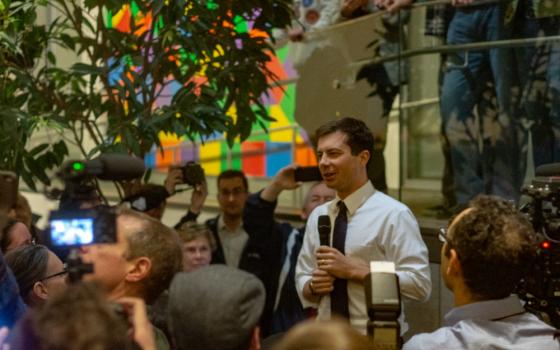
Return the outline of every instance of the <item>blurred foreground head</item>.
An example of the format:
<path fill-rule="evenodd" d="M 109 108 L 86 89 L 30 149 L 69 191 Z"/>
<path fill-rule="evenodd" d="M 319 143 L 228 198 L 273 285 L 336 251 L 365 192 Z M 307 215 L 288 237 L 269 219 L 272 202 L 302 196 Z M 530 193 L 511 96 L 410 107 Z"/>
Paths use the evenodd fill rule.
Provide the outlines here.
<path fill-rule="evenodd" d="M 171 283 L 168 313 L 168 322 L 176 348 L 180 350 L 206 350 L 210 349 L 231 350 L 241 350 L 256 349 L 260 348 L 258 324 L 264 307 L 265 297 L 264 287 L 258 278 L 253 275 L 235 268 L 224 265 L 211 265 L 192 272 L 177 274 Z"/>
<path fill-rule="evenodd" d="M 16 326 L 10 335 L 10 349 L 15 350 L 39 349 L 46 350 L 70 350 L 133 349 L 137 348 L 127 336 L 128 326 L 124 319 L 117 314 L 114 307 L 103 297 L 101 292 L 92 284 L 81 283 L 71 286 L 59 295 L 48 300 L 43 307 L 31 310 Z"/>
<path fill-rule="evenodd" d="M 291 329 L 279 343 L 273 350 L 373 350 L 374 346 L 366 337 L 351 327 L 347 321 L 336 319 L 329 321 L 318 321 L 310 320 L 300 324 Z"/>

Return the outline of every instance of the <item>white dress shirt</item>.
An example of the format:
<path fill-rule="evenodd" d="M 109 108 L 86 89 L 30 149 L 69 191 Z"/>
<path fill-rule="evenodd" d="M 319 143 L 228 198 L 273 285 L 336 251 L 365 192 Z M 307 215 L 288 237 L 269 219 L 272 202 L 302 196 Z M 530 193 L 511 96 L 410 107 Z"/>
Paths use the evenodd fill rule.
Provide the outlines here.
<path fill-rule="evenodd" d="M 427 248 L 421 237 L 417 221 L 411 212 L 405 205 L 374 189 L 369 181 L 346 198 L 344 202 L 348 209 L 348 222 L 345 246 L 346 256 L 358 258 L 366 262 L 375 261 L 391 261 L 395 263 L 396 272 L 399 278 L 401 293 L 404 297 L 416 300 L 427 300 L 431 291 L 431 282 Z M 336 203 L 341 199 L 337 196 L 334 200 L 317 207 L 311 214 L 307 222 L 305 237 L 296 268 L 296 284 L 298 293 L 304 307 L 318 307 L 318 319 L 330 319 L 330 299 L 328 295 L 322 297 L 318 305 L 307 300 L 303 295 L 304 286 L 311 279 L 313 271 L 317 268 L 315 253 L 320 245 L 317 224 L 319 215 L 330 215 L 332 228 L 338 212 Z M 350 321 L 353 326 L 365 334 L 368 319 L 365 301 L 365 289 L 362 283 L 348 280 L 348 292 Z M 408 329 L 401 314 L 401 330 L 403 334 Z"/>
<path fill-rule="evenodd" d="M 248 240 L 249 236 L 244 229 L 242 224 L 232 231 L 226 226 L 222 215 L 220 215 L 218 221 L 218 234 L 224 255 L 226 265 L 234 267 L 239 267 L 240 260 Z"/>

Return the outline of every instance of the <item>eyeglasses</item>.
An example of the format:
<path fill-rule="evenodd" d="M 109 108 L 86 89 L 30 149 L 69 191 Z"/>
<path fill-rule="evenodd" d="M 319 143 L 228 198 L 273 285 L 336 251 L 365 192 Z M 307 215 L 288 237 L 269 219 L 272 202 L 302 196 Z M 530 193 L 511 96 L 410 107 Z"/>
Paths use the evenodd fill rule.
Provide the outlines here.
<path fill-rule="evenodd" d="M 447 228 L 443 227 L 442 226 L 439 230 L 438 237 L 439 241 L 443 243 L 447 243 L 450 244 L 450 242 L 447 236 Z"/>
<path fill-rule="evenodd" d="M 65 275 L 68 273 L 67 267 L 65 265 L 63 269 L 63 270 L 57 273 L 49 275 L 39 280 L 40 282 L 57 277 Z"/>

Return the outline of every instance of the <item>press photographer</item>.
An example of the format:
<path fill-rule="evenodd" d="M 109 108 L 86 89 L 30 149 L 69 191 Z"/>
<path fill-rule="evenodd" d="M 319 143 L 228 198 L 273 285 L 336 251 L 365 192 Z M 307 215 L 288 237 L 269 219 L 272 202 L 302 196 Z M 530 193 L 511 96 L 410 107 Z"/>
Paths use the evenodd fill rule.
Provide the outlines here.
<path fill-rule="evenodd" d="M 69 211 L 61 210 L 51 213 L 49 242 L 54 245 L 62 245 L 78 249 L 79 254 L 71 254 L 68 262 L 71 279 L 76 280 L 83 276 L 83 281 L 92 281 L 99 284 L 104 295 L 110 300 L 115 301 L 128 297 L 139 298 L 150 304 L 168 287 L 173 277 L 181 268 L 182 254 L 176 233 L 159 221 L 141 213 L 125 208 L 111 208 L 104 206 L 97 206 L 90 209 Z M 65 165 L 60 173 L 66 184 L 65 192 L 69 192 L 70 198 L 86 203 L 93 198 L 80 197 L 80 184 L 91 181 L 92 177 L 105 180 L 128 180 L 142 176 L 144 169 L 143 161 L 126 156 L 116 155 L 106 155 L 92 161 L 84 162 L 71 162 Z M 169 343 L 161 331 L 154 329 L 157 349 L 169 349 Z"/>
<path fill-rule="evenodd" d="M 123 204 L 132 209 L 146 214 L 158 220 L 162 220 L 166 207 L 168 198 L 178 193 L 192 189 L 190 204 L 187 213 L 174 227 L 179 228 L 184 222 L 195 221 L 198 216 L 201 212 L 208 193 L 204 171 L 200 164 L 193 162 L 188 162 L 180 167 L 173 166 L 169 168 L 167 176 L 163 185 L 151 184 L 144 184 L 131 189 L 131 194 L 123 199 Z"/>
<path fill-rule="evenodd" d="M 556 338 L 556 329 L 540 320 L 533 314 L 525 310 L 518 296 L 513 294 L 520 280 L 534 263 L 537 245 L 534 232 L 529 221 L 507 201 L 496 197 L 480 195 L 470 202 L 468 207 L 453 219 L 447 228 L 441 230 L 440 239 L 443 243 L 441 255 L 441 274 L 446 287 L 450 289 L 454 297 L 454 308 L 446 314 L 443 327 L 429 334 L 421 334 L 414 336 L 404 345 L 403 349 L 477 349 L 534 349 L 545 350 L 560 349 L 560 344 Z"/>

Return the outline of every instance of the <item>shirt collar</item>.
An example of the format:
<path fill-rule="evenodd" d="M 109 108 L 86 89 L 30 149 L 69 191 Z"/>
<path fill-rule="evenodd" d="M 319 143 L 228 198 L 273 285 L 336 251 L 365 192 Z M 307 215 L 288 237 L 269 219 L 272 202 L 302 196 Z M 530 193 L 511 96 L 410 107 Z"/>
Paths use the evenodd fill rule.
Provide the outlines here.
<path fill-rule="evenodd" d="M 343 201 L 347 208 L 349 216 L 352 216 L 366 201 L 370 197 L 375 193 L 375 189 L 369 179 L 366 183 L 359 188 L 344 199 Z M 341 200 L 337 193 L 335 199 L 330 204 L 329 210 L 333 212 L 337 210 L 336 209 L 337 203 Z"/>
<path fill-rule="evenodd" d="M 228 231 L 229 232 L 238 232 L 243 228 L 243 224 L 242 223 L 232 231 L 227 227 L 224 221 L 223 216 L 224 215 L 219 215 L 217 225 L 219 233 L 220 232 Z"/>
<path fill-rule="evenodd" d="M 460 321 L 468 319 L 494 320 L 525 312 L 520 299 L 517 295 L 512 295 L 507 298 L 477 302 L 453 308 L 445 315 L 444 322 L 445 326 L 452 326 Z"/>

